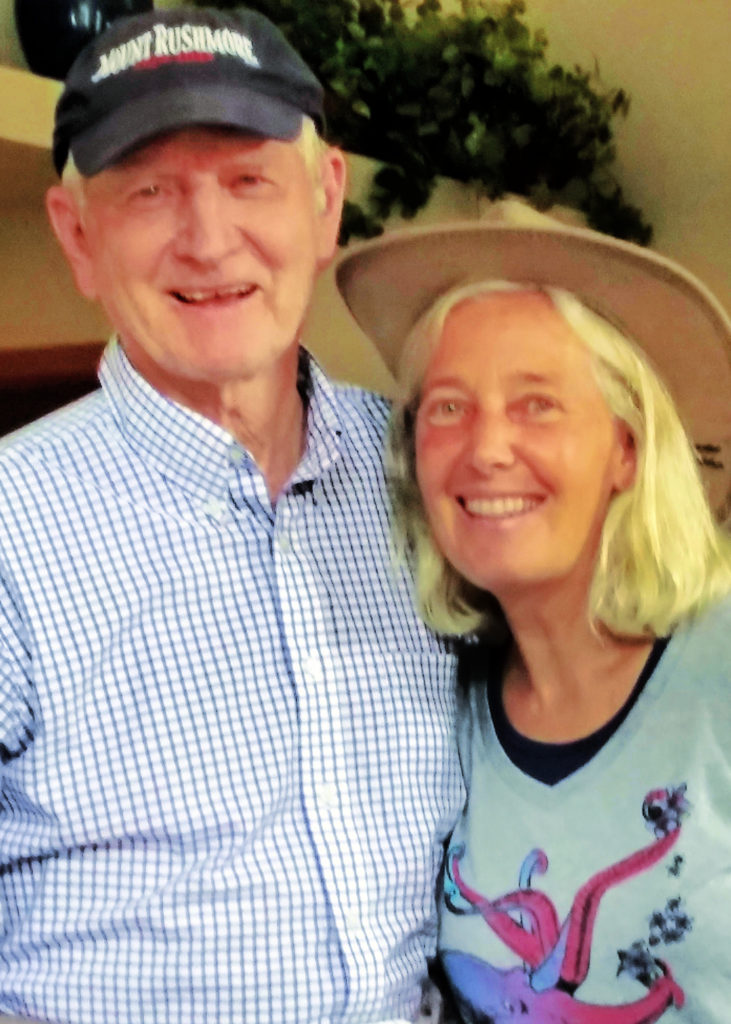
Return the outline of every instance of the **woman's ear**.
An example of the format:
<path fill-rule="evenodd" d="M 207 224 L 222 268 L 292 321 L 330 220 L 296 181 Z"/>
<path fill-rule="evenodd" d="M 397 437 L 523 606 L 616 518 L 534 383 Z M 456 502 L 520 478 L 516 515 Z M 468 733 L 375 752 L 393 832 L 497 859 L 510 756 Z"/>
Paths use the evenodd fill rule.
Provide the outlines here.
<path fill-rule="evenodd" d="M 635 437 L 628 425 L 623 420 L 615 420 L 615 428 L 617 444 L 614 472 L 614 484 L 615 492 L 622 492 L 631 487 L 635 480 L 637 469 L 637 447 Z"/>
<path fill-rule="evenodd" d="M 46 206 L 51 225 L 72 269 L 78 290 L 86 297 L 92 300 L 97 298 L 94 270 L 94 263 L 89 248 L 80 199 L 70 188 L 64 185 L 53 185 L 46 194 Z"/>

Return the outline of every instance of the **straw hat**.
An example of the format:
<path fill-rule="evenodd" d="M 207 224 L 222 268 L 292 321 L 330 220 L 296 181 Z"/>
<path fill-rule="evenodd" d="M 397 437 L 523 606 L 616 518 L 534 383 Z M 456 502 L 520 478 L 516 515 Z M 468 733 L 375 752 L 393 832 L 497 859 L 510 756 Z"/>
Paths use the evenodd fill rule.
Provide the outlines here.
<path fill-rule="evenodd" d="M 731 318 L 703 283 L 676 263 L 652 251 L 535 211 L 522 201 L 510 199 L 493 204 L 486 218 L 392 231 L 376 239 L 348 248 L 336 267 L 336 281 L 345 302 L 362 330 L 371 338 L 390 370 L 396 375 L 402 344 L 413 325 L 440 295 L 457 285 L 491 279 L 558 287 L 570 291 L 641 346 L 672 393 L 691 436 L 707 464 L 705 469 L 712 505 L 719 510 L 731 497 Z"/>

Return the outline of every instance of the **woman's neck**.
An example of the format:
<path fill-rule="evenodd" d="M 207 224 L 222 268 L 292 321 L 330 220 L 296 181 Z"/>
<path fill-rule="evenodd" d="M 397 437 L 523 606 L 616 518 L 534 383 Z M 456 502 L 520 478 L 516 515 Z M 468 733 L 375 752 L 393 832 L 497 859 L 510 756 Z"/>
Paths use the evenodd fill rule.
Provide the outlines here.
<path fill-rule="evenodd" d="M 652 641 L 647 639 L 624 639 L 591 628 L 585 606 L 577 607 L 559 601 L 513 602 L 506 612 L 515 643 L 507 661 L 502 693 L 503 703 L 508 720 L 518 732 L 532 739 L 548 742 L 568 742 L 590 734 L 610 720 L 628 698 L 652 648 Z"/>

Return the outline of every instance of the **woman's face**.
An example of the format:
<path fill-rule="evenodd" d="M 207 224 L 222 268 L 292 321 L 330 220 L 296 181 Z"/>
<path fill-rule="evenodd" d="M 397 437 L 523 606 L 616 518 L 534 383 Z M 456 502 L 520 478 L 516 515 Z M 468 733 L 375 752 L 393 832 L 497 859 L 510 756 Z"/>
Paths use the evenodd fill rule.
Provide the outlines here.
<path fill-rule="evenodd" d="M 417 476 L 436 542 L 452 565 L 473 584 L 493 592 L 502 602 L 532 587 L 536 594 L 566 587 L 588 592 L 601 529 L 611 496 L 631 484 L 635 468 L 634 448 L 627 428 L 611 415 L 592 372 L 589 353 L 546 296 L 536 292 L 489 293 L 461 303 L 448 314 L 440 342 L 427 369 L 416 424 Z"/>

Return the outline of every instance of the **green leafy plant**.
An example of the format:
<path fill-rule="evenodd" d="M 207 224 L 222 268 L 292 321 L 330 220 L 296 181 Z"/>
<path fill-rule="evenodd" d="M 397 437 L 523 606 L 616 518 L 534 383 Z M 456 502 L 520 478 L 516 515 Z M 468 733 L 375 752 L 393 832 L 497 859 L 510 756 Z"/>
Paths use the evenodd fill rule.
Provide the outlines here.
<path fill-rule="evenodd" d="M 460 13 L 444 13 L 438 0 L 423 0 L 414 9 L 394 0 L 252 0 L 252 5 L 275 21 L 325 85 L 329 138 L 346 149 L 380 161 L 364 205 L 347 203 L 341 240 L 378 234 L 390 213 L 411 217 L 427 203 L 438 176 L 452 177 L 494 200 L 507 192 L 526 196 L 541 209 L 558 202 L 582 210 L 591 226 L 619 237 L 647 244 L 652 233 L 638 209 L 627 202 L 614 173 L 613 121 L 629 111 L 629 99 L 624 90 L 603 85 L 596 67 L 591 71 L 550 64 L 546 58 L 547 40 L 543 31 L 532 32 L 522 19 L 526 7 L 522 1 L 463 0 Z M 236 1 L 217 0 L 220 7 L 236 6 Z"/>

